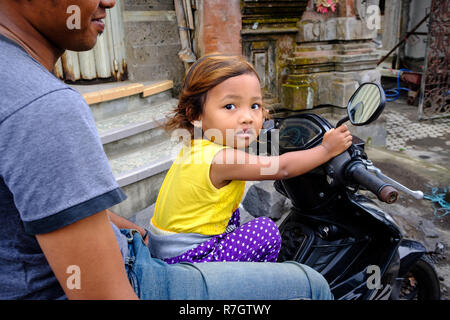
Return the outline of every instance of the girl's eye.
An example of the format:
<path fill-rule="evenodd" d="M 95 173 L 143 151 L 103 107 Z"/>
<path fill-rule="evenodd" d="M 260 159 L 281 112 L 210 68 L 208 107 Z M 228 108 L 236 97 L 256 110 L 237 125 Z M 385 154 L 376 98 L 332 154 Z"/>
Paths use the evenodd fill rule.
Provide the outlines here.
<path fill-rule="evenodd" d="M 234 104 L 227 104 L 226 106 L 225 104 L 225 109 L 230 110 L 232 110 L 236 108 Z"/>
<path fill-rule="evenodd" d="M 260 105 L 256 103 L 252 105 L 251 108 L 254 109 L 259 109 L 260 107 Z"/>

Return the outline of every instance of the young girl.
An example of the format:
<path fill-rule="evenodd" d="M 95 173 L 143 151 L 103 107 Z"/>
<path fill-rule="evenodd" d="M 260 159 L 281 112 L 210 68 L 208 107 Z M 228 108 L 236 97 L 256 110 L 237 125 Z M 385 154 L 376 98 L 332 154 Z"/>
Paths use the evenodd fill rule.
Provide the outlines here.
<path fill-rule="evenodd" d="M 188 131 L 192 141 L 184 146 L 166 176 L 159 193 L 150 227 L 151 254 L 170 263 L 224 261 L 276 261 L 281 245 L 281 237 L 275 224 L 271 219 L 263 217 L 257 218 L 241 226 L 238 207 L 244 193 L 245 181 L 287 179 L 307 172 L 346 150 L 351 144 L 352 138 L 345 125 L 325 133 L 322 144 L 312 149 L 287 153 L 280 156 L 256 156 L 245 152 L 239 147 L 246 147 L 257 138 L 267 113 L 264 108 L 259 78 L 254 68 L 243 57 L 220 54 L 211 54 L 203 57 L 193 64 L 186 77 L 174 115 L 167 124 L 168 129 L 183 129 Z"/>

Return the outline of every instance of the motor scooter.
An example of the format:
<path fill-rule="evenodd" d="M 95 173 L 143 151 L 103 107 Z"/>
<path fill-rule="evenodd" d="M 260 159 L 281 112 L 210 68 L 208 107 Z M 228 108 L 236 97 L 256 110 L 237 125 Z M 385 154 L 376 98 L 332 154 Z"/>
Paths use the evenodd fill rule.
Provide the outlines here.
<path fill-rule="evenodd" d="M 391 216 L 360 191 L 367 190 L 376 195 L 378 200 L 390 204 L 397 200 L 399 190 L 419 199 L 424 195 L 419 191 L 412 191 L 394 180 L 384 175 L 368 158 L 364 150 L 365 144 L 361 139 L 353 136 L 353 144 L 348 150 L 324 164 L 305 174 L 293 178 L 275 181 L 274 185 L 276 190 L 291 200 L 292 208 L 279 228 L 282 236 L 282 244 L 278 261 L 293 260 L 311 267 L 321 273 L 328 282 L 335 299 L 342 300 L 410 299 L 427 300 L 440 299 L 439 279 L 424 246 L 420 242 L 404 238 L 400 229 Z M 312 148 L 321 143 L 324 133 L 335 126 L 319 115 L 312 113 L 301 113 L 287 118 L 275 118 L 265 123 L 269 153 L 276 154 Z M 364 83 L 356 91 L 349 100 L 347 107 L 347 116 L 339 121 L 336 126 L 348 121 L 357 126 L 366 125 L 376 120 L 384 109 L 386 98 L 383 90 L 378 83 Z"/>

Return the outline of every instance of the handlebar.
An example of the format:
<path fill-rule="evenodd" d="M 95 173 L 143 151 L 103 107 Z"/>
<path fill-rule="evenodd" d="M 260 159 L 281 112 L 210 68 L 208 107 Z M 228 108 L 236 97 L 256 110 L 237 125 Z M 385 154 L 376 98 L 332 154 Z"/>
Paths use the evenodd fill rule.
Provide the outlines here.
<path fill-rule="evenodd" d="M 394 203 L 398 198 L 398 191 L 390 185 L 368 171 L 363 163 L 359 162 L 353 162 L 347 167 L 346 172 L 347 177 L 368 189 L 368 190 L 372 192 L 377 196 L 379 200 L 385 202 L 389 204 Z"/>

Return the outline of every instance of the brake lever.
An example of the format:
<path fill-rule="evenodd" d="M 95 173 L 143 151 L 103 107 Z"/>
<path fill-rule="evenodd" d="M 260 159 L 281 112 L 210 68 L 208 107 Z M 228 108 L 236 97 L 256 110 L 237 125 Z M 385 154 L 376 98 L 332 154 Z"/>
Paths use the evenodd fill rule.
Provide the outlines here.
<path fill-rule="evenodd" d="M 422 191 L 419 190 L 415 191 L 411 190 L 405 186 L 396 181 L 389 177 L 383 174 L 380 169 L 375 167 L 372 162 L 371 160 L 363 160 L 364 165 L 365 164 L 368 171 L 373 173 L 381 179 L 386 182 L 391 184 L 395 188 L 404 192 L 419 200 L 423 199 L 424 195 Z"/>

